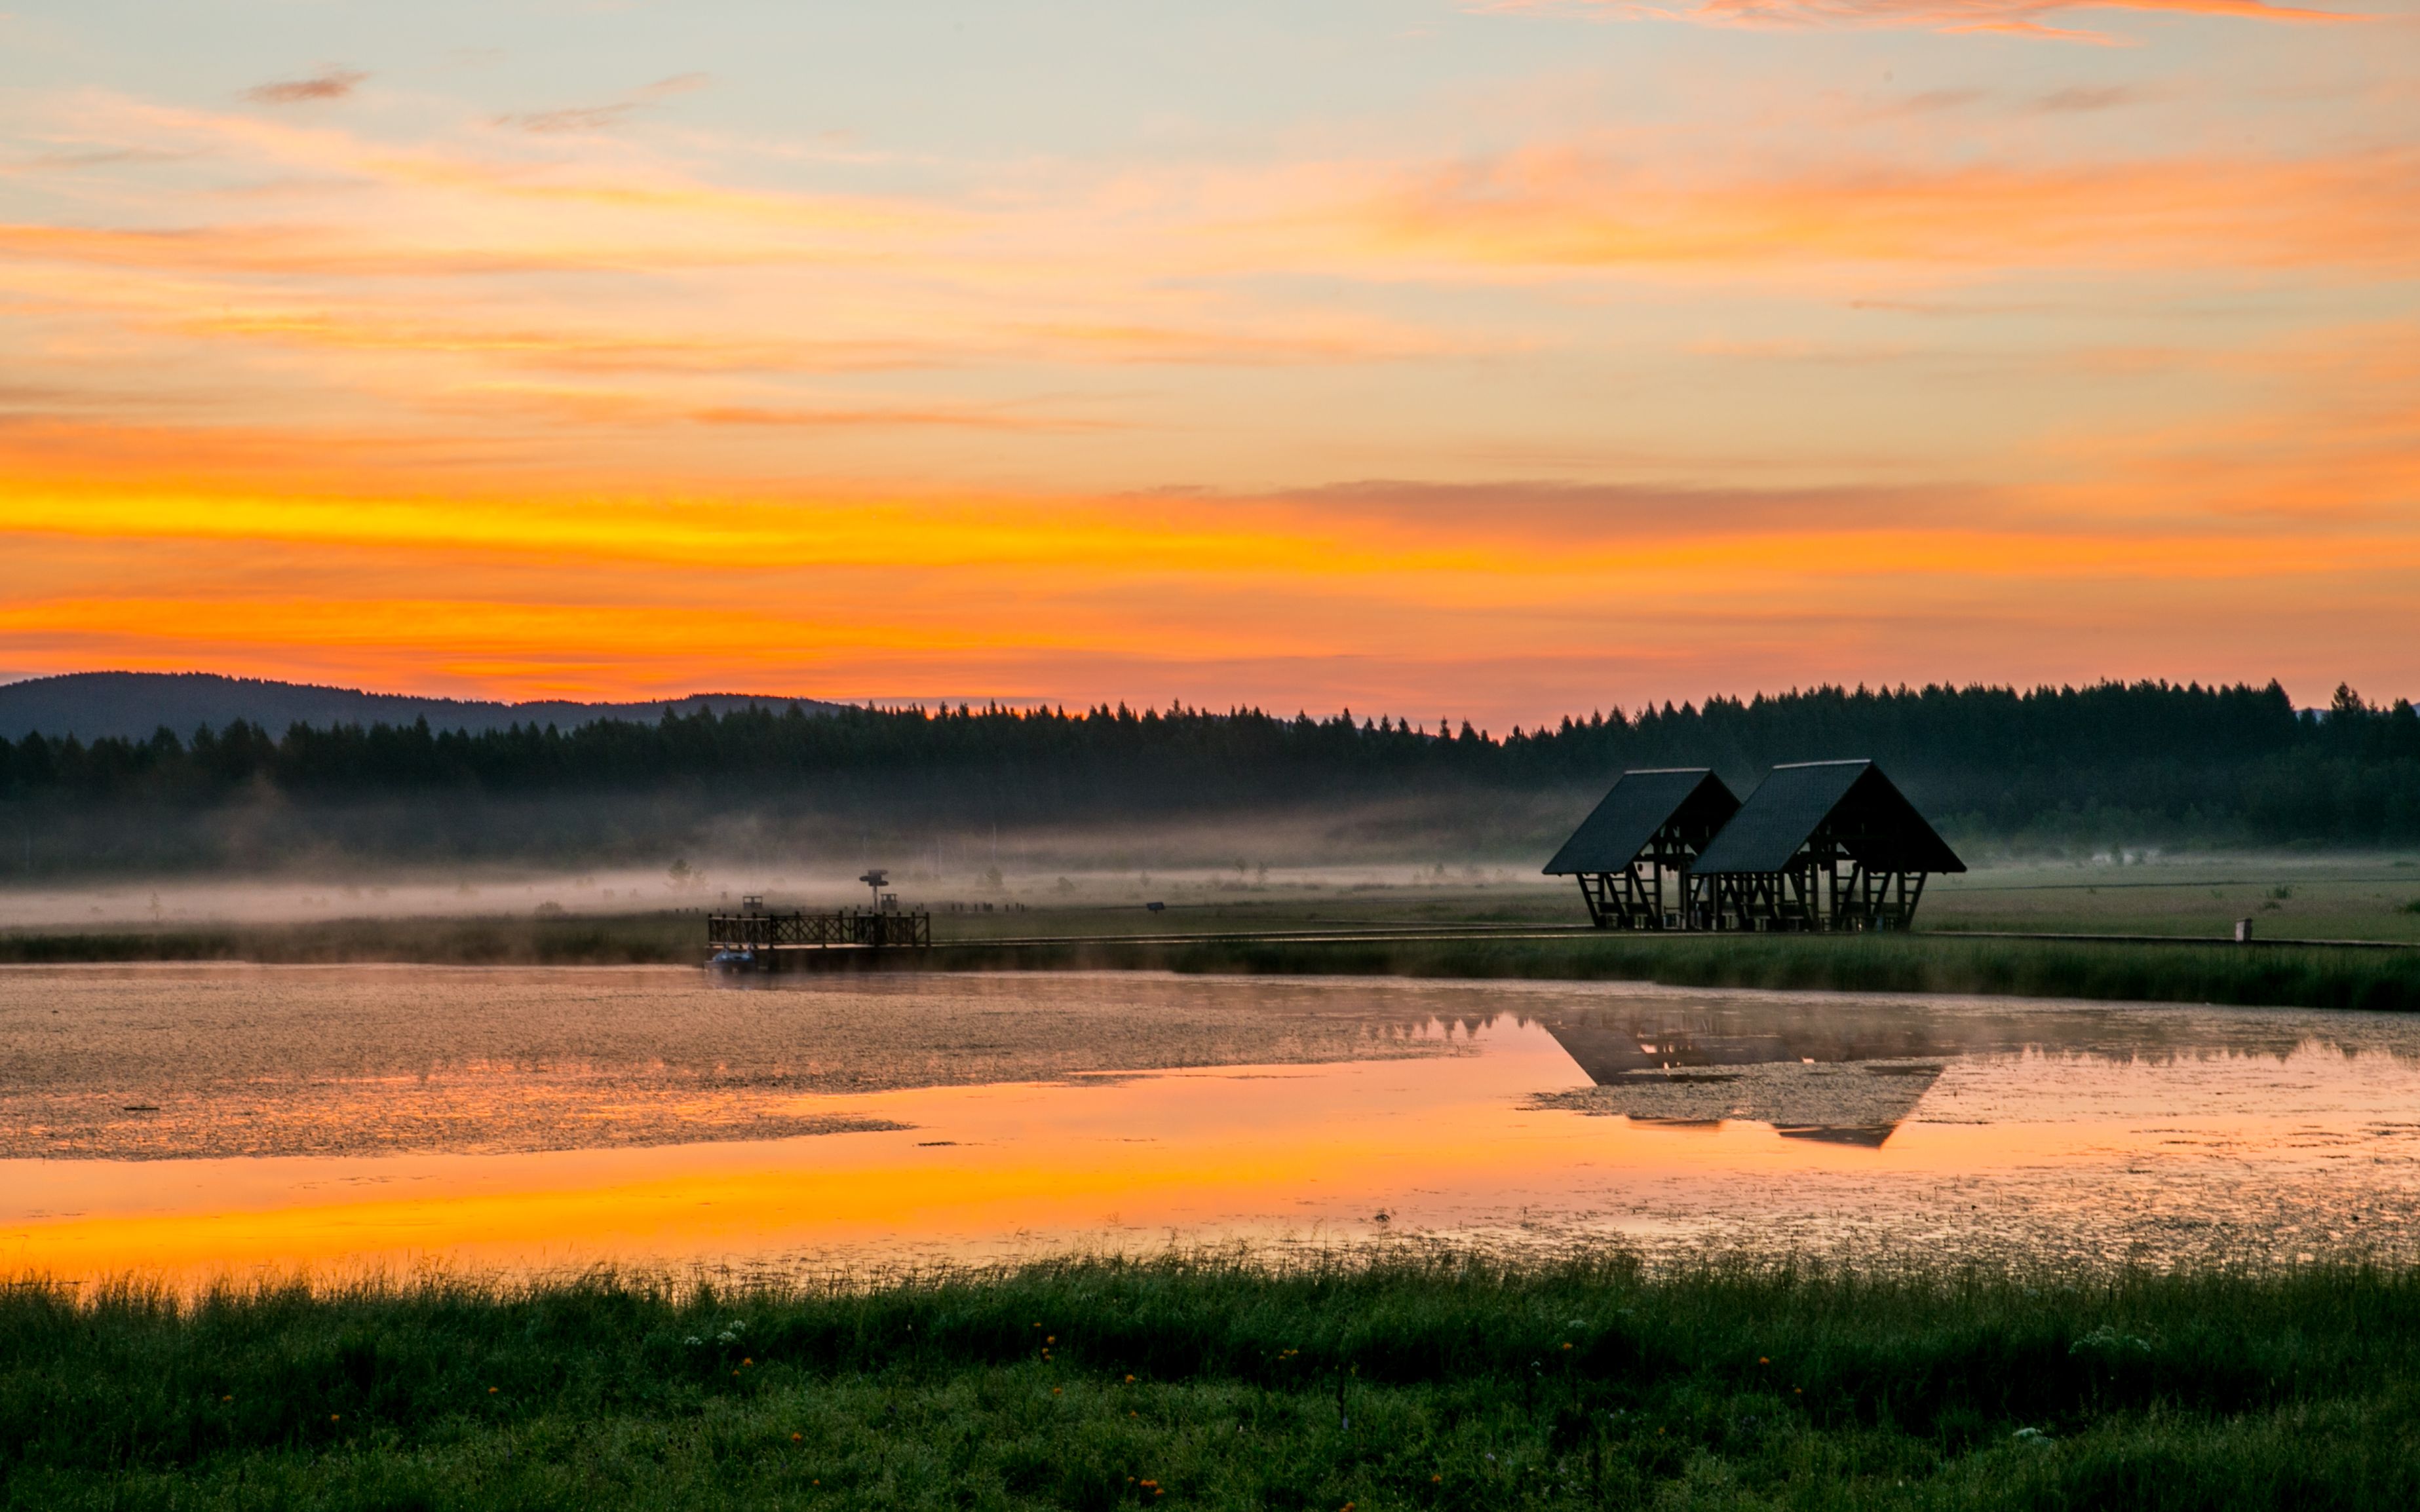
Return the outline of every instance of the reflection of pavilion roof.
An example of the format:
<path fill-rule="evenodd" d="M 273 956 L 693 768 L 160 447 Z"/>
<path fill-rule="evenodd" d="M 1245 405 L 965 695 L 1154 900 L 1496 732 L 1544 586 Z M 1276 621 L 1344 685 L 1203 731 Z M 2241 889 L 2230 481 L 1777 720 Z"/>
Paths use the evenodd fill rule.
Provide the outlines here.
<path fill-rule="evenodd" d="M 1724 1011 L 1682 1012 L 1647 1009 L 1585 1011 L 1541 1019 L 1541 1024 L 1591 1078 L 1602 1084 L 1637 1071 L 1674 1072 L 1774 1063 L 1872 1061 L 1931 1058 L 1962 1053 L 1964 1047 L 1941 1038 L 1920 1018 L 1863 1012 L 1782 1022 Z"/>
<path fill-rule="evenodd" d="M 1807 1139 L 1821 1142 L 1852 1145 L 1872 1149 L 1879 1149 L 1896 1130 L 1895 1122 L 1872 1126 L 1802 1127 L 1777 1126 L 1776 1132 L 1783 1137 Z"/>
<path fill-rule="evenodd" d="M 1585 1112 L 1626 1115 L 1642 1121 L 1696 1126 L 1735 1118 L 1769 1123 L 1786 1137 L 1878 1148 L 1915 1108 L 1944 1069 L 1939 1058 L 1919 1058 L 1937 1047 L 1887 1029 L 1847 1038 L 1823 1031 L 1725 1032 L 1714 1023 L 1699 1028 L 1604 1013 L 1544 1020 L 1544 1026 L 1597 1085 L 1587 1092 L 1550 1095 L 1546 1103 Z"/>
<path fill-rule="evenodd" d="M 1628 868 L 1668 822 L 1701 840 L 1716 832 L 1740 808 L 1738 799 L 1713 771 L 1703 768 L 1626 770 L 1544 869 L 1545 874 L 1561 875 L 1620 872 Z"/>
<path fill-rule="evenodd" d="M 1869 872 L 1962 872 L 1967 869 L 1912 804 L 1870 761 L 1856 760 L 1777 765 L 1708 844 L 1693 868 L 1699 875 L 1782 872 L 1817 830 L 1827 825 L 1846 851 Z"/>

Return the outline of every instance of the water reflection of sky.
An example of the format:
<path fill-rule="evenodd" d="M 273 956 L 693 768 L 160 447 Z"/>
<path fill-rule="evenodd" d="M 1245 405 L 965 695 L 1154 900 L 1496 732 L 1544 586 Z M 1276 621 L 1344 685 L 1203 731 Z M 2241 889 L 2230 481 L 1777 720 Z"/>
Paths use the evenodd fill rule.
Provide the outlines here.
<path fill-rule="evenodd" d="M 1950 1257 L 2285 1257 L 2358 1247 L 2407 1254 L 2420 1213 L 2420 1024 L 2375 1015 L 1682 992 L 1618 984 L 1272 981 L 1118 976 L 892 977 L 733 993 L 684 972 L 156 969 L 0 971 L 0 1269 L 195 1273 L 311 1266 L 867 1263 L 1231 1240 L 1294 1244 L 1412 1235 L 1516 1248 L 1610 1237 L 1653 1248 L 1872 1249 Z"/>

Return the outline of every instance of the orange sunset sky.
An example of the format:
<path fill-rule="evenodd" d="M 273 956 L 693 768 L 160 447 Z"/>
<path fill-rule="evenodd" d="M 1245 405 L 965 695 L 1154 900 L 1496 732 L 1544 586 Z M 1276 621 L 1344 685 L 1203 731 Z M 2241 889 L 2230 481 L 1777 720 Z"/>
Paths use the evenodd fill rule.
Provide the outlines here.
<path fill-rule="evenodd" d="M 651 3 L 34 0 L 0 16 L 0 675 L 96 669 L 204 670 L 459 696 L 634 698 L 710 688 L 830 696 L 1208 702 L 1530 722 L 1574 710 L 1817 683 L 2278 677 L 2306 704 L 2346 678 L 2374 700 L 2420 692 L 2420 10 L 2409 2 L 2305 8 L 2216 0 L 2091 7 L 2014 0 L 1237 0 L 1213 5 Z"/>

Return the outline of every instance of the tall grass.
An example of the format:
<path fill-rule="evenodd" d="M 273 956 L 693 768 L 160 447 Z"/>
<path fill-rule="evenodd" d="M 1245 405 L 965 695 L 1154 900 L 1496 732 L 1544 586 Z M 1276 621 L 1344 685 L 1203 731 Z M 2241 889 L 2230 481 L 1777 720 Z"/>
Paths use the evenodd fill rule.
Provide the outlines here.
<path fill-rule="evenodd" d="M 1545 939 L 1215 943 L 1165 946 L 1074 946 L 1013 949 L 953 948 L 939 956 L 948 965 L 984 968 L 1153 967 L 1195 973 L 1389 975 L 1435 978 L 1646 980 L 1681 986 L 1987 995 L 2397 1011 L 2420 1010 L 2420 950 L 1953 939 L 1922 935 L 1809 936 L 1707 935 L 1661 938 L 1589 934 Z"/>
<path fill-rule="evenodd" d="M 933 952 L 892 952 L 876 961 L 834 956 L 819 965 L 921 969 L 1156 969 L 1203 973 L 1648 980 L 1674 985 L 1901 993 L 1944 993 L 2390 1011 L 2420 1010 L 2420 950 L 1897 936 L 1637 935 L 1576 933 L 1532 939 L 1255 941 L 1156 944 L 1108 942 L 1012 947 L 961 939 Z M 352 919 L 316 924 L 101 933 L 0 933 L 0 964 L 180 960 L 278 963 L 409 962 L 451 964 L 696 964 L 703 957 L 704 922 L 697 916 L 659 914 L 614 918 Z"/>
<path fill-rule="evenodd" d="M 2351 1265 L 2263 1273 L 2051 1275 L 1714 1265 L 1660 1275 L 1616 1257 L 1514 1269 L 1434 1255 L 1276 1273 L 1228 1260 L 1076 1261 L 853 1288 L 687 1288 L 610 1278 L 499 1289 L 457 1284 L 219 1293 L 190 1304 L 129 1287 L 84 1299 L 35 1285 L 0 1296 L 0 1506 L 22 1507 L 1183 1506 L 1319 1508 L 1551 1506 L 2405 1507 L 2420 1504 L 2420 1278 Z"/>
<path fill-rule="evenodd" d="M 704 956 L 705 920 L 697 915 L 645 914 L 624 916 L 350 918 L 303 923 L 165 927 L 95 931 L 0 933 L 0 964 L 188 961 L 313 964 L 379 962 L 466 965 L 697 964 Z"/>

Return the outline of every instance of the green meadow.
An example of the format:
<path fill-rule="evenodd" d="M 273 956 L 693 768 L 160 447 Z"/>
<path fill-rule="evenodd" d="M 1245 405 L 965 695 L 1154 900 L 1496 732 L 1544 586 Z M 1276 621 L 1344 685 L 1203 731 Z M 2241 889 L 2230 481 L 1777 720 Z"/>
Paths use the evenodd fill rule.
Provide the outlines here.
<path fill-rule="evenodd" d="M 1229 1259 L 1086 1260 L 844 1285 L 681 1286 L 602 1277 L 498 1288 L 461 1283 L 227 1290 L 187 1301 L 126 1286 L 87 1295 L 29 1282 L 0 1293 L 0 1505 L 14 1509 L 819 1507 L 1334 1509 L 1549 1507 L 2402 1508 L 2420 1504 L 2420 1276 L 2344 1263 L 2270 1273 L 2050 1274 L 1706 1264 L 1658 1274 L 1614 1256 L 1508 1268 L 1466 1256 L 1408 1253 L 1269 1271 Z"/>
<path fill-rule="evenodd" d="M 2235 919 L 2251 918 L 2260 937 L 2369 940 L 2420 944 L 2420 859 L 2404 854 L 2308 856 L 2273 852 L 2240 856 L 2188 855 L 2133 864 L 2024 861 L 1979 864 L 1969 873 L 1931 878 L 1918 916 L 1923 932 L 2066 933 L 2230 938 Z M 1020 911 L 937 915 L 937 933 L 948 936 L 1166 933 L 1391 925 L 1579 926 L 1588 918 L 1570 881 L 1541 878 L 1525 865 L 1477 876 L 1445 872 L 1373 873 L 1368 880 L 1253 881 L 1249 876 L 1127 879 L 1117 901 L 1059 899 L 1048 887 L 1015 889 Z M 1168 906 L 1156 917 L 1140 905 L 1156 899 Z"/>
<path fill-rule="evenodd" d="M 2253 918 L 2256 937 L 2420 946 L 2420 871 L 2404 856 L 2197 858 L 2125 866 L 2005 865 L 1934 881 L 1915 934 L 1896 937 L 1639 936 L 1585 932 L 1575 891 L 1505 873 L 1414 881 L 1253 882 L 1244 876 L 1132 882 L 1133 898 L 1165 902 L 1159 913 L 1102 892 L 1062 901 L 1047 884 L 1001 898 L 993 909 L 943 903 L 934 921 L 940 950 L 886 964 L 956 969 L 1132 969 L 1217 973 L 1652 980 L 1678 986 L 1975 994 L 2257 1006 L 2406 1010 L 2420 1006 L 2420 950 L 2222 944 L 2236 918 Z M 634 913 L 342 918 L 305 923 L 117 925 L 91 929 L 0 932 L 0 964 L 178 960 L 313 964 L 405 962 L 471 965 L 692 964 L 703 959 L 704 908 Z M 1251 935 L 1351 933 L 1376 930 L 1518 933 L 1543 929 L 1545 937 L 1260 939 Z M 2134 935 L 2137 939 L 2024 939 L 2023 934 Z"/>
<path fill-rule="evenodd" d="M 1876 993 L 1926 993 L 2402 1011 L 2420 1009 L 2420 951 L 1900 936 L 1630 936 L 1588 934 L 1544 938 L 1076 944 L 1016 948 L 973 946 L 936 950 L 935 961 L 955 969 L 1165 969 L 1200 974 L 1396 976 L 1473 980 L 1641 980 L 1674 986 Z"/>

